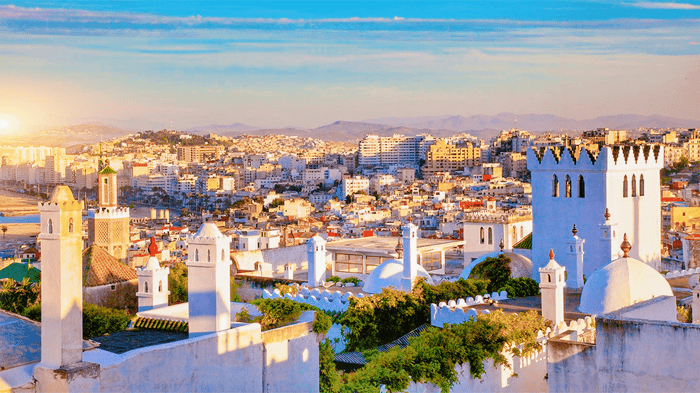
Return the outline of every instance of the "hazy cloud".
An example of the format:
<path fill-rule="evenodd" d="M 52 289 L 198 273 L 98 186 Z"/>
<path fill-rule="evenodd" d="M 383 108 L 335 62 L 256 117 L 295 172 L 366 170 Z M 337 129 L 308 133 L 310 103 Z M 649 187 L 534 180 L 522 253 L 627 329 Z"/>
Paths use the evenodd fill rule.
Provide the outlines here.
<path fill-rule="evenodd" d="M 700 5 L 698 5 L 687 3 L 663 2 L 636 2 L 632 3 L 626 3 L 634 7 L 648 9 L 656 9 L 679 10 L 700 10 Z"/>

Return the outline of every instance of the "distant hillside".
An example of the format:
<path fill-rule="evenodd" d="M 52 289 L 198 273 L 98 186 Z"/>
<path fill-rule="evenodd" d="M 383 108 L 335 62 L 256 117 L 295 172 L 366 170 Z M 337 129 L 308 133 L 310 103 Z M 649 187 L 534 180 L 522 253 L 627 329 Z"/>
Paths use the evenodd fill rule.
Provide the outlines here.
<path fill-rule="evenodd" d="M 494 116 L 482 115 L 475 115 L 467 117 L 459 116 L 425 117 L 397 118 L 383 118 L 367 120 L 365 122 L 394 126 L 405 126 L 420 129 L 440 130 L 444 129 L 456 131 L 483 130 L 488 129 L 500 130 L 513 128 L 516 124 L 516 118 L 518 128 L 534 132 L 577 130 L 589 130 L 597 128 L 606 127 L 613 129 L 634 129 L 639 127 L 652 128 L 696 127 L 700 124 L 698 120 L 680 119 L 657 115 L 646 116 L 642 115 L 627 114 L 611 116 L 603 116 L 592 119 L 580 120 L 569 119 L 549 114 L 525 114 L 501 113 Z"/>
<path fill-rule="evenodd" d="M 232 124 L 223 125 L 215 124 L 195 127 L 184 130 L 185 132 L 193 134 L 202 135 L 213 133 L 219 135 L 225 135 L 229 133 L 242 133 L 259 130 L 261 127 L 252 126 L 241 123 L 234 123 Z"/>
<path fill-rule="evenodd" d="M 3 144 L 19 146 L 23 145 L 28 146 L 39 144 L 45 146 L 68 147 L 86 144 L 91 144 L 112 139 L 126 135 L 133 132 L 127 130 L 99 123 L 88 123 L 84 124 L 58 127 L 45 127 L 36 132 L 11 135 L 3 138 Z"/>

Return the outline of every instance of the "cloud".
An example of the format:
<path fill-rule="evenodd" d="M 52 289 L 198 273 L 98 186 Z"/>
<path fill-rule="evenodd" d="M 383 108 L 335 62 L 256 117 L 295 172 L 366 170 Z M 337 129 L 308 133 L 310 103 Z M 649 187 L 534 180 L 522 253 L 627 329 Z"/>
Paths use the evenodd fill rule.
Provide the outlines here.
<path fill-rule="evenodd" d="M 636 2 L 632 3 L 626 3 L 633 7 L 647 9 L 655 9 L 678 10 L 700 10 L 700 5 L 691 4 L 687 3 L 663 2 Z"/>

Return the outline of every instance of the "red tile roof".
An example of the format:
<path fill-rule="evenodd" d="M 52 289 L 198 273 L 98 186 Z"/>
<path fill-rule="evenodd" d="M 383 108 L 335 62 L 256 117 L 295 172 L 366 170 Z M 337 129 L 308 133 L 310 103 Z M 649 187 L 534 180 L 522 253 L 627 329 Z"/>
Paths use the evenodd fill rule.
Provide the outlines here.
<path fill-rule="evenodd" d="M 91 287 L 116 283 L 127 281 L 138 278 L 135 270 L 125 265 L 99 246 L 93 245 L 83 250 L 83 284 L 87 287 Z"/>

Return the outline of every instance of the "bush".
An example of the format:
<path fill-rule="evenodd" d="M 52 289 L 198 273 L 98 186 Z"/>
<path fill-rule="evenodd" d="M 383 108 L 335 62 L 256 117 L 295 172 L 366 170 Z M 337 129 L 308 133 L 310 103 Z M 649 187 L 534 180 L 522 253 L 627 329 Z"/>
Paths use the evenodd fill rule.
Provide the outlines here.
<path fill-rule="evenodd" d="M 473 297 L 485 294 L 489 283 L 487 280 L 469 279 L 470 280 L 460 279 L 454 283 L 447 282 L 443 282 L 438 285 L 430 285 L 426 283 L 424 279 L 420 279 L 414 288 L 413 292 L 423 298 L 428 307 L 432 304 L 439 304 L 439 302 L 446 302 L 450 300 L 456 300 L 461 298 L 465 299 L 469 297 Z"/>
<path fill-rule="evenodd" d="M 336 393 L 340 391 L 341 379 L 338 373 L 337 373 L 334 361 L 335 355 L 329 340 L 325 340 L 319 344 L 319 373 L 320 393 Z"/>
<path fill-rule="evenodd" d="M 507 291 L 509 298 L 516 298 L 521 297 L 534 296 L 539 295 L 540 292 L 539 285 L 536 281 L 530 278 L 516 278 L 514 279 L 510 278 L 504 286 L 500 288 L 497 292 Z"/>
<path fill-rule="evenodd" d="M 486 279 L 490 281 L 486 290 L 490 293 L 495 292 L 500 288 L 506 285 L 511 276 L 510 262 L 510 258 L 501 253 L 497 258 L 489 257 L 484 260 L 484 261 L 476 265 L 472 270 L 470 274 L 470 278 L 481 279 Z"/>
<path fill-rule="evenodd" d="M 282 298 L 278 299 L 263 299 L 259 298 L 250 303 L 257 306 L 259 311 L 263 314 L 261 317 L 255 317 L 253 321 L 261 324 L 262 330 L 268 330 L 287 325 L 298 319 L 302 312 L 310 310 L 316 311 L 313 326 L 313 331 L 319 335 L 327 333 L 331 326 L 331 317 L 327 315 L 319 309 L 313 306 Z"/>
<path fill-rule="evenodd" d="M 85 303 L 83 306 L 83 337 L 86 339 L 103 335 L 106 333 L 111 333 L 124 330 L 127 328 L 131 318 L 126 311 L 101 307 L 96 305 Z"/>
<path fill-rule="evenodd" d="M 32 283 L 28 278 L 24 278 L 21 282 L 17 282 L 11 279 L 5 280 L 0 288 L 0 308 L 13 313 L 22 314 L 26 308 L 39 303 L 41 291 L 39 283 Z"/>
<path fill-rule="evenodd" d="M 342 280 L 341 279 L 341 278 L 337 276 L 332 276 L 326 279 L 327 282 L 332 282 L 336 283 Z"/>
<path fill-rule="evenodd" d="M 344 283 L 352 283 L 356 286 L 360 284 L 359 283 L 362 281 L 358 278 L 356 277 L 349 277 L 342 279 L 343 284 Z"/>
<path fill-rule="evenodd" d="M 170 305 L 188 302 L 188 267 L 183 263 L 179 263 L 170 269 L 170 273 L 168 277 L 170 294 L 169 297 L 169 303 Z"/>
<path fill-rule="evenodd" d="M 37 303 L 24 309 L 22 313 L 20 314 L 30 319 L 40 322 L 41 320 L 41 303 Z"/>

